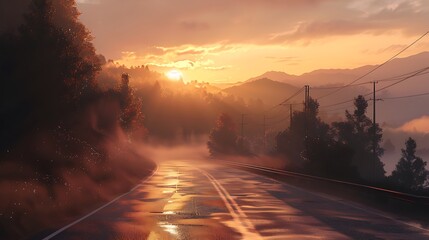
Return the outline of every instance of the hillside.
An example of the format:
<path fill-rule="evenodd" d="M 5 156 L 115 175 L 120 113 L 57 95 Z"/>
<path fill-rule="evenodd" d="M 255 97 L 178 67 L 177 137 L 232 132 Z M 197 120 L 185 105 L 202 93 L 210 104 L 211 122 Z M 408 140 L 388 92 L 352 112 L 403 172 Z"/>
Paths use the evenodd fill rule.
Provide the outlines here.
<path fill-rule="evenodd" d="M 251 82 L 259 79 L 266 78 L 300 87 L 307 84 L 311 86 L 340 85 L 348 83 L 363 75 L 377 66 L 374 65 L 368 65 L 350 69 L 318 69 L 298 76 L 296 75 L 292 75 L 282 72 L 270 71 L 249 79 L 245 82 Z M 391 61 L 376 71 L 361 80 L 360 82 L 364 82 L 392 77 L 416 70 L 428 66 L 429 60 L 429 52 L 423 52 L 418 54 L 402 58 L 398 58 Z M 422 78 L 421 77 L 414 79 L 418 80 Z M 412 89 L 420 89 L 419 87 Z"/>
<path fill-rule="evenodd" d="M 299 88 L 289 84 L 271 80 L 267 78 L 263 78 L 250 82 L 246 82 L 240 85 L 235 86 L 224 89 L 226 93 L 240 97 L 247 100 L 253 99 L 255 100 L 259 99 L 263 101 L 266 105 L 270 106 L 276 104 L 280 102 L 298 90 Z"/>
<path fill-rule="evenodd" d="M 328 87 L 342 86 L 353 81 L 373 69 L 375 66 L 368 65 L 352 69 L 322 69 L 296 76 L 280 72 L 267 72 L 259 76 L 249 79 L 242 85 L 236 86 L 229 90 L 229 92 L 243 97 L 258 96 L 258 91 L 269 91 L 262 100 L 271 103 L 278 101 L 280 96 L 286 97 L 291 95 L 292 89 L 297 89 L 307 84 L 311 86 L 311 97 L 318 98 L 328 94 L 335 90 L 331 88 L 322 89 Z M 396 127 L 406 122 L 429 113 L 426 109 L 425 103 L 429 100 L 429 96 L 422 96 L 422 97 L 380 101 L 377 103 L 379 107 L 378 109 L 379 121 Z M 387 81 L 380 81 L 376 86 L 377 89 L 388 86 L 399 79 L 391 79 L 391 78 L 429 66 L 429 52 L 424 52 L 408 57 L 395 59 L 385 65 L 368 76 L 356 82 L 361 83 L 377 80 L 389 79 Z M 408 79 L 387 89 L 377 93 L 377 98 L 382 98 L 402 96 L 417 94 L 429 91 L 429 74 L 425 74 Z M 369 94 L 372 90 L 372 84 L 364 84 L 364 85 L 348 87 L 329 96 L 319 100 L 320 106 L 325 106 L 349 100 L 360 94 Z M 344 115 L 344 111 L 347 107 L 351 108 L 351 103 L 347 103 L 328 108 L 321 108 L 321 112 L 332 116 L 336 115 L 340 116 Z M 261 86 L 256 79 L 264 78 L 264 82 L 268 83 L 267 76 L 273 77 L 271 80 L 279 81 L 275 84 L 265 84 L 263 90 L 259 90 Z M 294 101 L 303 100 L 303 95 L 301 94 L 296 97 Z M 401 109 L 402 114 L 397 114 L 397 109 Z M 239 89 L 247 89 L 240 94 Z M 252 87 L 253 93 L 248 89 Z M 281 83 L 287 84 L 284 87 Z M 368 100 L 372 96 L 367 96 Z M 372 109 L 370 104 L 369 111 Z"/>

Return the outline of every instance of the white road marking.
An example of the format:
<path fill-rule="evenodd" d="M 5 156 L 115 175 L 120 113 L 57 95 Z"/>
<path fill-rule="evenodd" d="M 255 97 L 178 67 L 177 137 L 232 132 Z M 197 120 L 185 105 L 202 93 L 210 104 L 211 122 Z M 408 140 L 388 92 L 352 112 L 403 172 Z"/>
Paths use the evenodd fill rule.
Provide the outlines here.
<path fill-rule="evenodd" d="M 44 238 L 43 239 L 43 240 L 47 240 L 51 239 L 62 232 L 76 224 L 80 222 L 94 214 L 101 210 L 110 205 L 119 199 L 129 194 L 135 190 L 136 189 L 140 187 L 152 177 L 158 170 L 158 164 L 156 168 L 156 169 L 152 172 L 150 176 L 149 176 L 143 181 L 137 185 L 127 192 L 115 198 L 109 202 L 98 208 L 94 210 L 88 214 L 80 218 L 58 230 L 48 236 Z"/>
<path fill-rule="evenodd" d="M 197 169 L 207 177 L 214 187 L 223 201 L 228 210 L 236 223 L 239 223 L 240 227 L 238 229 L 243 236 L 243 239 L 263 239 L 261 235 L 257 232 L 253 224 L 249 220 L 247 216 L 236 202 L 222 185 L 211 175 L 207 172 L 200 169 Z"/>

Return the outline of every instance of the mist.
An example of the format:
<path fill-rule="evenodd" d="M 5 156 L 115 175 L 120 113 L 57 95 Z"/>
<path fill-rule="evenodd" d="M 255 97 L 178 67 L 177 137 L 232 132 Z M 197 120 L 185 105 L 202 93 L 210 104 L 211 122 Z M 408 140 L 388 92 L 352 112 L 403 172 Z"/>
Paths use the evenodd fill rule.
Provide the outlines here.
<path fill-rule="evenodd" d="M 409 161 L 429 157 L 429 135 L 424 128 L 427 122 L 426 101 L 429 94 L 420 92 L 427 80 L 429 52 L 420 51 L 424 45 L 407 57 L 389 60 L 384 72 L 372 70 L 375 65 L 354 66 L 346 64 L 349 68 L 319 69 L 298 75 L 281 72 L 306 64 L 305 57 L 283 56 L 286 42 L 294 54 L 312 56 L 321 53 L 312 48 L 329 49 L 318 41 L 294 45 L 299 39 L 277 43 L 284 33 L 284 25 L 279 33 L 272 32 L 277 23 L 262 31 L 270 31 L 269 36 L 258 35 L 256 26 L 248 26 L 255 38 L 243 40 L 240 31 L 228 36 L 227 32 L 248 21 L 240 21 L 221 28 L 220 35 L 205 23 L 183 22 L 168 32 L 161 27 L 174 19 L 160 18 L 158 11 L 147 15 L 159 19 L 148 26 L 132 21 L 129 25 L 140 24 L 139 29 L 122 34 L 114 34 L 127 28 L 103 22 L 130 20 L 133 16 L 121 16 L 107 7 L 109 1 L 36 0 L 0 1 L 0 73 L 2 85 L 0 97 L 0 190 L 3 196 L 0 200 L 0 239 L 24 239 L 37 237 L 65 225 L 128 191 L 168 164 L 187 165 L 188 169 L 210 164 L 215 172 L 231 167 L 226 162 L 238 162 L 370 185 L 415 194 L 428 194 L 428 181 L 423 160 L 419 166 L 423 180 L 410 184 L 400 183 L 401 175 L 391 176 L 408 138 Z M 95 19 L 97 30 L 101 25 L 113 38 L 102 37 L 82 23 L 79 8 L 107 13 L 109 19 Z M 406 80 L 419 69 L 420 73 L 408 87 L 390 88 Z M 99 48 L 93 42 L 110 44 L 118 36 L 123 44 Z M 326 67 L 325 61 L 313 62 L 299 67 L 300 71 L 315 66 Z M 278 69 L 245 80 L 258 69 Z M 251 10 L 256 12 L 264 5 L 268 11 L 273 6 L 255 2 Z M 373 100 L 371 80 L 379 82 L 376 89 L 381 89 Z M 372 101 L 376 101 L 377 123 L 372 123 Z M 375 73 L 364 81 L 358 78 L 369 71 Z M 136 39 L 144 34 L 152 45 Z M 311 4 L 294 4 L 290 7 L 308 8 Z M 310 45 L 312 51 L 295 52 Z M 209 41 L 209 36 L 225 40 Z M 221 197 L 232 198 L 224 190 Z M 178 38 L 163 38 L 174 33 Z M 299 21 L 298 30 L 306 28 Z M 158 35 L 165 40 L 156 43 Z M 173 11 L 177 15 L 188 13 Z M 93 19 L 87 15 L 82 19 Z M 345 66 L 341 60 L 338 65 Z"/>
<path fill-rule="evenodd" d="M 151 173 L 155 165 L 137 149 L 141 149 L 141 143 L 135 142 L 130 143 L 127 135 L 122 129 L 117 121 L 106 122 L 105 113 L 112 114 L 112 110 L 116 108 L 119 113 L 118 104 L 113 101 L 103 99 L 87 106 L 83 111 L 77 113 L 76 126 L 70 129 L 65 128 L 59 124 L 54 130 L 40 130 L 33 134 L 28 136 L 14 150 L 2 155 L 2 160 L 0 164 L 0 187 L 4 195 L 9 197 L 0 199 L 0 224 L 2 229 L 8 229 L 1 235 L 20 237 L 24 237 L 28 234 L 36 234 L 38 229 L 54 227 L 64 223 L 66 219 L 81 214 L 129 189 L 138 183 L 145 176 Z"/>

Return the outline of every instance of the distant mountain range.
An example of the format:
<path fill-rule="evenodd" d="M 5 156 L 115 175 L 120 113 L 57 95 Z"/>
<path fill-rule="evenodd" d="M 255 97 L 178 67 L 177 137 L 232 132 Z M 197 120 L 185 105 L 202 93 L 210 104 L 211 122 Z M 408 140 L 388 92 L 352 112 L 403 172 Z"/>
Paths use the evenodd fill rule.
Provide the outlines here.
<path fill-rule="evenodd" d="M 282 72 L 270 71 L 256 77 L 251 78 L 242 83 L 238 83 L 234 86 L 223 89 L 224 92 L 240 97 L 246 100 L 255 99 L 260 99 L 269 107 L 279 103 L 294 93 L 307 84 L 311 87 L 310 93 L 313 98 L 318 98 L 334 91 L 335 87 L 342 86 L 353 81 L 367 73 L 377 66 L 368 65 L 352 69 L 325 69 L 317 70 L 297 76 Z M 398 126 L 412 119 L 420 117 L 424 115 L 429 115 L 429 110 L 426 103 L 429 101 L 429 96 L 424 96 L 415 98 L 392 99 L 377 102 L 379 117 L 379 121 L 384 122 L 392 126 Z M 382 80 L 375 86 L 379 89 L 402 79 L 393 77 L 398 76 L 418 70 L 429 66 L 429 52 L 423 52 L 418 54 L 403 58 L 394 59 L 356 83 L 363 83 L 378 80 Z M 352 102 L 324 108 L 324 106 L 330 105 L 350 100 L 360 94 L 369 94 L 372 92 L 372 84 L 363 84 L 344 88 L 334 94 L 318 100 L 321 106 L 321 111 L 325 116 L 344 115 L 344 111 L 347 107 L 352 108 Z M 394 97 L 418 94 L 424 92 L 429 92 L 429 74 L 426 74 L 407 79 L 385 90 L 378 92 L 376 97 L 381 99 L 389 97 Z M 302 93 L 290 101 L 293 102 L 303 102 L 303 95 Z M 371 95 L 367 95 L 367 99 L 371 99 Z M 400 114 L 397 113 L 400 108 Z"/>
<path fill-rule="evenodd" d="M 350 69 L 322 69 L 316 70 L 300 75 L 292 75 L 282 72 L 274 71 L 270 71 L 258 76 L 251 78 L 244 82 L 251 82 L 260 79 L 267 78 L 276 81 L 290 84 L 299 87 L 307 84 L 311 86 L 340 85 L 348 83 L 370 71 L 377 66 L 373 65 L 367 65 L 361 67 Z M 418 54 L 403 58 L 398 58 L 391 61 L 366 77 L 358 82 L 364 82 L 387 78 L 416 70 L 425 67 L 429 67 L 429 52 L 423 52 Z"/>

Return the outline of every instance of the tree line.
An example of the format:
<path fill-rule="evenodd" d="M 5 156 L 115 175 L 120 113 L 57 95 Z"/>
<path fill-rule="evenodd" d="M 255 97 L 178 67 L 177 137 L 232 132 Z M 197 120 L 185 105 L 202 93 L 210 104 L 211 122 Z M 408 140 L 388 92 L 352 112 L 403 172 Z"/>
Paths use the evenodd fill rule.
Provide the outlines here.
<path fill-rule="evenodd" d="M 28 233 L 56 224 L 52 219 L 61 219 L 82 213 L 82 206 L 91 207 L 126 190 L 148 172 L 154 165 L 133 151 L 127 140 L 139 138 L 146 133 L 143 123 L 141 100 L 129 86 L 129 78 L 127 74 L 116 76 L 121 80 L 109 89 L 103 89 L 96 79 L 102 67 L 102 57 L 96 54 L 91 34 L 79 20 L 79 13 L 74 0 L 32 0 L 20 26 L 0 33 L 0 76 L 2 86 L 0 90 L 0 189 L 4 197 L 0 199 L 0 239 L 16 239 L 25 238 Z"/>
<path fill-rule="evenodd" d="M 294 111 L 291 118 L 290 126 L 276 135 L 274 150 L 269 154 L 279 156 L 287 162 L 288 170 L 292 170 L 325 177 L 369 184 L 375 184 L 405 191 L 421 192 L 427 191 L 428 181 L 428 172 L 425 167 L 427 163 L 415 154 L 417 145 L 414 139 L 410 138 L 406 140 L 405 147 L 402 151 L 402 156 L 391 175 L 387 177 L 384 169 L 384 165 L 380 159 L 384 152 L 381 144 L 383 133 L 382 128 L 377 124 L 373 124 L 371 120 L 367 115 L 368 101 L 361 95 L 354 99 L 354 108 L 353 112 L 345 111 L 345 120 L 334 122 L 330 124 L 323 122 L 319 116 L 319 103 L 311 97 L 303 111 Z M 238 155 L 251 155 L 250 150 L 243 142 L 248 141 L 239 137 L 234 123 L 227 114 L 222 114 L 219 118 L 209 137 L 208 147 L 212 156 L 220 156 L 233 154 Z"/>

